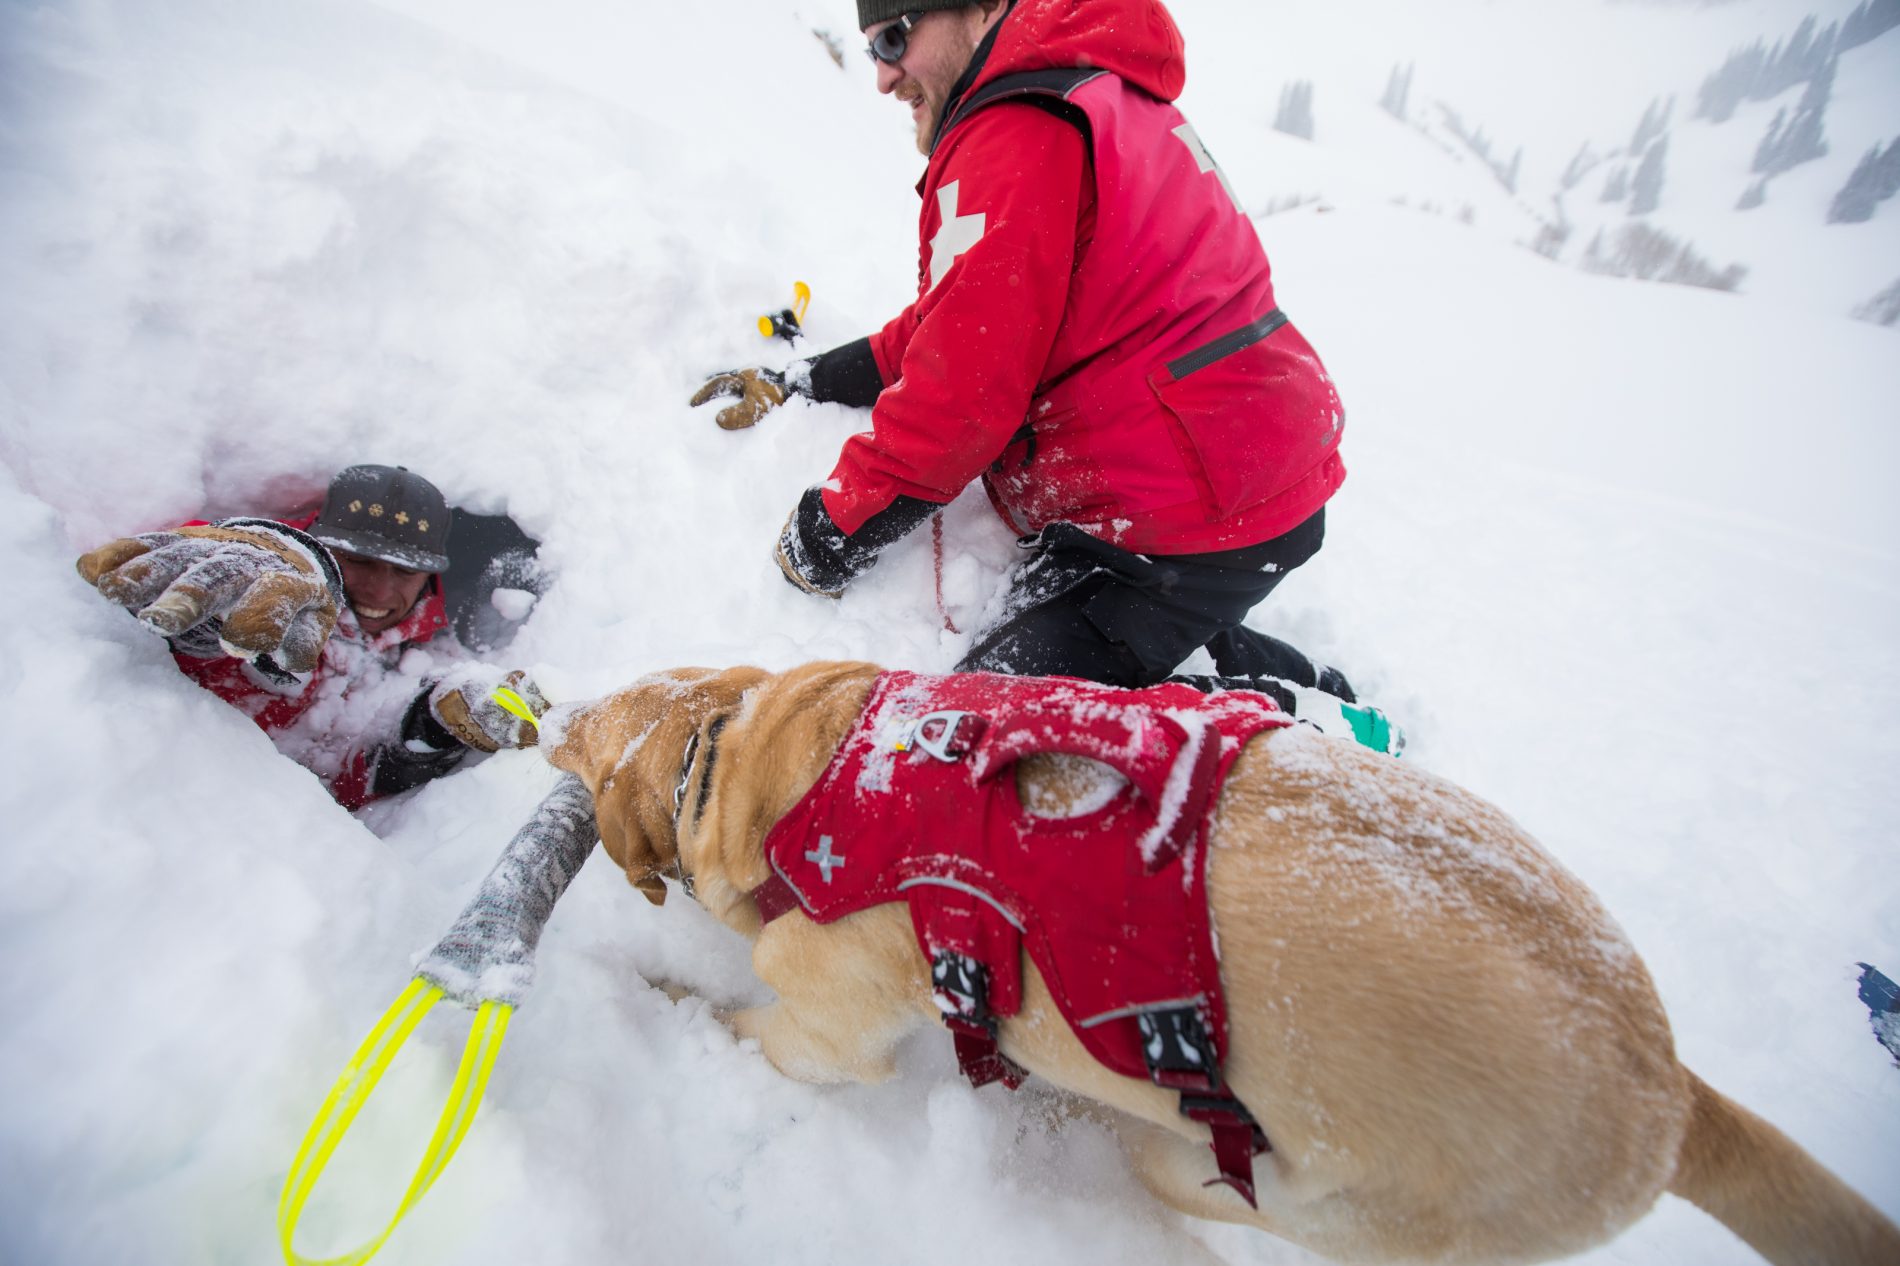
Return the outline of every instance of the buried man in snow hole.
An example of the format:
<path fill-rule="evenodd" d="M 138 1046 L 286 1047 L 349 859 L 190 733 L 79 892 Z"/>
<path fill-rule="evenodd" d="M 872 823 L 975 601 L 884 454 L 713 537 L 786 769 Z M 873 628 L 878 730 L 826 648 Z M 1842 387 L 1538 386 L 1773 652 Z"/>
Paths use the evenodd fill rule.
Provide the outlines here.
<path fill-rule="evenodd" d="M 469 754 L 534 744 L 534 728 L 501 708 L 491 696 L 498 686 L 509 685 L 539 714 L 547 704 L 527 675 L 471 662 L 453 636 L 442 636 L 453 620 L 444 585 L 453 512 L 435 485 L 402 467 L 358 464 L 335 475 L 318 514 L 285 522 L 259 517 L 232 518 L 115 540 L 79 558 L 78 571 L 102 596 L 134 613 L 145 627 L 167 639 L 181 671 L 250 716 L 290 755 L 323 779 L 338 802 L 351 809 L 451 773 Z M 457 662 L 427 675 L 404 671 L 405 654 L 424 646 Z M 497 568 L 463 557 L 479 580 L 494 580 Z M 454 620 L 465 635 L 472 622 Z"/>

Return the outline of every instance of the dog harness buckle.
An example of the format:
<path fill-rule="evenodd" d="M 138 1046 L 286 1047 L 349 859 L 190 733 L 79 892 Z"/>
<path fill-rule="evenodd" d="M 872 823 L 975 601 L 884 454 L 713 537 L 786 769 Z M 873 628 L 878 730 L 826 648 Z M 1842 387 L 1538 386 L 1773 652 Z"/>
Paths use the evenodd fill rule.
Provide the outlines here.
<path fill-rule="evenodd" d="M 1165 1088 L 1207 1095 L 1220 1092 L 1221 1084 L 1215 1050 L 1197 1006 L 1182 1006 L 1141 1012 L 1137 1016 L 1144 1057 L 1152 1082 Z"/>
<path fill-rule="evenodd" d="M 983 717 L 967 711 L 948 710 L 931 713 L 907 724 L 894 744 L 894 750 L 904 754 L 915 748 L 944 763 L 954 763 L 973 752 L 988 724 Z"/>
<path fill-rule="evenodd" d="M 988 1006 L 988 969 L 973 957 L 948 949 L 935 954 L 932 964 L 933 997 L 954 1039 L 960 1070 L 976 1088 L 1001 1080 L 1009 1090 L 1017 1089 L 1027 1077 L 1026 1071 L 1000 1052 L 997 1041 L 997 1021 Z"/>
<path fill-rule="evenodd" d="M 1144 1060 L 1154 1084 L 1181 1092 L 1180 1111 L 1190 1119 L 1209 1126 L 1220 1176 L 1205 1185 L 1227 1184 L 1256 1208 L 1252 1157 L 1271 1150 L 1269 1140 L 1246 1107 L 1222 1084 L 1216 1051 L 1198 1006 L 1188 1005 L 1142 1011 L 1137 1016 Z"/>

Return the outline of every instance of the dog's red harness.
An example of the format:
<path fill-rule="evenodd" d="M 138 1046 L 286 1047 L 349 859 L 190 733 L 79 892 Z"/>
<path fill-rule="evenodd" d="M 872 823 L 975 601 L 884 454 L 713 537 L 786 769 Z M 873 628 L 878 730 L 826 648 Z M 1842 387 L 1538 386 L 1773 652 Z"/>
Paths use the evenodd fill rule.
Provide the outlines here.
<path fill-rule="evenodd" d="M 1252 1157 L 1268 1149 L 1265 1134 L 1222 1081 L 1228 1029 L 1206 890 L 1208 822 L 1227 771 L 1248 738 L 1293 721 L 1266 696 L 1243 691 L 1209 695 L 1177 684 L 1130 691 L 1073 680 L 890 672 L 880 675 L 857 722 L 813 788 L 769 833 L 764 848 L 775 875 L 753 894 L 767 923 L 795 907 L 820 924 L 885 901 L 906 901 L 964 1071 L 977 1086 L 1000 1078 L 1013 1089 L 1025 1074 L 996 1049 L 996 1016 L 1015 1015 L 1023 1003 L 1020 951 L 1026 947 L 1063 1014 L 1091 1054 L 1108 1068 L 1182 1092 L 1182 1112 L 1211 1126 L 1221 1178 L 1253 1203 Z M 1032 815 L 1020 802 L 1013 767 L 1022 757 L 1044 753 L 1076 754 L 1110 767 L 1079 817 Z"/>

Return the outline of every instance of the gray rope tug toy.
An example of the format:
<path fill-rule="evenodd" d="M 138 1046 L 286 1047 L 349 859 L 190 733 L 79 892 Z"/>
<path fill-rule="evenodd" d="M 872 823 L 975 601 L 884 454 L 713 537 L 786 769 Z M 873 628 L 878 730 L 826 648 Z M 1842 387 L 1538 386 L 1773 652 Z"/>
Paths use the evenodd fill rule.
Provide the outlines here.
<path fill-rule="evenodd" d="M 418 961 L 415 977 L 366 1037 L 331 1090 L 293 1160 L 278 1206 L 280 1242 L 287 1266 L 361 1266 L 372 1258 L 448 1165 L 475 1116 L 514 1008 L 523 1003 L 533 981 L 535 951 L 553 909 L 599 840 L 592 798 L 580 777 L 565 774 L 511 841 L 447 933 Z M 477 1013 L 443 1113 L 406 1193 L 380 1236 L 341 1256 L 310 1260 L 292 1247 L 297 1223 L 324 1167 L 397 1052 L 430 1009 L 444 997 Z M 533 718 L 525 703 L 515 696 L 501 700 L 510 711 Z"/>

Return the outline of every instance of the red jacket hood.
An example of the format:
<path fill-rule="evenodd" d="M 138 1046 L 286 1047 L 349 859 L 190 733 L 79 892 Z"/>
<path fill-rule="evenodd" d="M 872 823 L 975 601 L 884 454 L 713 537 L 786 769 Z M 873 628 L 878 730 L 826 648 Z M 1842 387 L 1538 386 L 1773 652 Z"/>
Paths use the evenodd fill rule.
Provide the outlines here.
<path fill-rule="evenodd" d="M 1184 41 L 1170 14 L 1159 0 L 1018 0 L 999 28 L 991 54 L 972 85 L 972 91 L 1001 76 L 1055 68 L 1100 68 L 1164 101 L 1175 101 L 1184 87 L 1186 75 Z"/>

